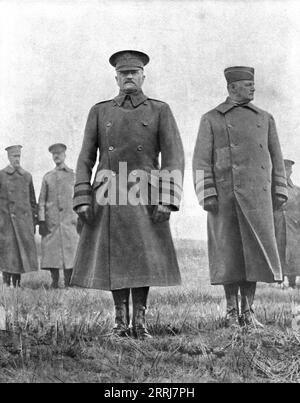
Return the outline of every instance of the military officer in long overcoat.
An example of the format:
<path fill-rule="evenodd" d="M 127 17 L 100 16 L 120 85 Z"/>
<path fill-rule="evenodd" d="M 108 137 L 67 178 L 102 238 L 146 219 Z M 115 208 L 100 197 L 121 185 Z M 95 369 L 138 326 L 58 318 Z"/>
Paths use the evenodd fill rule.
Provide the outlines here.
<path fill-rule="evenodd" d="M 12 285 L 19 288 L 22 274 L 38 270 L 38 265 L 37 252 L 34 235 L 37 222 L 37 206 L 33 182 L 31 174 L 24 170 L 20 164 L 22 146 L 17 145 L 6 148 L 10 164 L 4 169 L 0 171 L 0 269 L 3 273 L 4 283 L 8 286 Z"/>
<path fill-rule="evenodd" d="M 149 287 L 154 286 L 175 286 L 181 283 L 180 273 L 169 226 L 170 213 L 179 209 L 184 167 L 184 152 L 178 128 L 169 106 L 164 102 L 146 96 L 141 89 L 144 79 L 144 67 L 150 60 L 146 54 L 136 51 L 122 51 L 111 56 L 110 62 L 116 69 L 116 80 L 120 90 L 119 94 L 113 99 L 99 103 L 92 107 L 88 117 L 83 143 L 77 165 L 74 208 L 85 223 L 82 231 L 73 273 L 72 284 L 79 286 L 112 291 L 116 312 L 116 325 L 114 330 L 117 335 L 127 335 L 130 318 L 129 311 L 129 295 L 132 290 L 133 312 L 132 324 L 134 336 L 142 338 L 150 337 L 145 325 L 145 316 Z M 144 203 L 121 202 L 124 196 L 124 190 L 129 193 L 134 193 L 139 179 L 143 179 L 143 172 L 146 176 L 148 190 L 156 195 Z M 117 203 L 113 200 L 105 206 L 101 201 L 107 190 L 113 188 L 113 183 L 117 183 Z M 164 197 L 168 191 L 161 184 L 165 181 L 162 177 L 158 180 L 160 174 L 167 175 L 174 172 L 178 175 L 177 179 L 171 179 L 170 199 Z M 100 155 L 95 181 L 91 187 L 91 176 L 99 149 Z M 103 174 L 108 171 L 110 176 L 104 179 Z M 121 184 L 128 176 L 128 183 Z"/>
<path fill-rule="evenodd" d="M 211 284 L 224 286 L 227 302 L 227 323 L 232 324 L 240 320 L 243 324 L 252 325 L 256 320 L 252 310 L 257 282 L 273 283 L 282 281 L 282 270 L 275 236 L 273 208 L 278 209 L 287 199 L 287 188 L 284 164 L 274 119 L 269 113 L 262 110 L 252 103 L 254 96 L 254 68 L 239 66 L 227 68 L 225 72 L 228 88 L 229 96 L 225 101 L 202 117 L 193 159 L 193 166 L 196 191 L 200 202 L 208 213 L 208 241 Z M 239 307 L 238 298 L 239 289 L 241 294 L 241 310 Z"/>
<path fill-rule="evenodd" d="M 287 177 L 288 201 L 278 210 L 274 212 L 276 236 L 277 239 L 279 252 L 284 276 L 287 276 L 289 283 L 290 288 L 296 288 L 296 280 L 297 276 L 300 276 L 300 188 L 293 183 L 291 177 L 293 170 L 294 161 L 288 159 L 284 159 Z"/>
<path fill-rule="evenodd" d="M 58 143 L 49 147 L 49 151 L 52 155 L 56 167 L 45 175 L 43 179 L 39 200 L 39 207 L 38 211 L 40 234 L 42 237 L 42 256 L 41 265 L 42 269 L 50 271 L 52 279 L 52 288 L 58 288 L 59 282 L 59 270 L 64 270 L 64 279 L 65 287 L 69 287 L 79 238 L 76 230 L 77 220 L 76 214 L 73 210 L 73 193 L 75 181 L 75 173 L 65 164 L 67 148 L 65 144 Z"/>

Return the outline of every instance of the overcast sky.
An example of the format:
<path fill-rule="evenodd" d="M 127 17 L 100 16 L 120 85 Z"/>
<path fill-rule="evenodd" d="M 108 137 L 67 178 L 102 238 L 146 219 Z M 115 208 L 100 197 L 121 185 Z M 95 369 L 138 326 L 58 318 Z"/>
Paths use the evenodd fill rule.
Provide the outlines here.
<path fill-rule="evenodd" d="M 7 159 L 3 148 L 11 144 L 23 144 L 23 166 L 33 174 L 37 193 L 39 192 L 42 176 L 52 168 L 51 157 L 47 150 L 49 145 L 58 141 L 68 144 L 68 164 L 74 168 L 80 150 L 85 122 L 90 107 L 95 103 L 116 96 L 115 72 L 108 62 L 109 56 L 116 51 L 130 48 L 142 50 L 150 55 L 151 61 L 145 71 L 147 78 L 144 88 L 146 94 L 169 103 L 176 117 L 182 136 L 186 153 L 187 169 L 191 167 L 192 154 L 201 115 L 224 100 L 226 96 L 226 85 L 223 73 L 224 68 L 233 65 L 248 65 L 256 68 L 256 91 L 255 104 L 273 114 L 276 121 L 284 155 L 296 161 L 294 180 L 300 184 L 300 23 L 300 1 L 242 1 L 218 0 L 214 1 L 84 0 L 18 0 L 0 0 L 0 166 L 5 167 Z M 206 216 L 198 206 L 191 183 L 191 173 L 187 170 L 184 202 L 182 212 L 174 214 L 172 225 L 175 236 L 206 238 Z"/>

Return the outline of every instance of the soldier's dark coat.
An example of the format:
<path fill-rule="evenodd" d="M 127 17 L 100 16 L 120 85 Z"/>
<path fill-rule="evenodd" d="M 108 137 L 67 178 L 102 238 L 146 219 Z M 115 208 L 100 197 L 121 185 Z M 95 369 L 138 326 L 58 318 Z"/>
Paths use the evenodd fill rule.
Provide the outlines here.
<path fill-rule="evenodd" d="M 0 271 L 19 274 L 38 270 L 37 251 L 34 236 L 34 227 L 36 223 L 37 215 L 37 207 L 35 193 L 32 180 L 32 176 L 22 168 L 15 170 L 13 167 L 9 166 L 0 172 Z"/>
<path fill-rule="evenodd" d="M 258 108 L 251 103 L 243 106 L 235 106 L 229 98 L 223 103 L 202 117 L 194 154 L 193 163 L 196 191 L 201 204 L 205 198 L 213 195 L 218 197 L 219 209 L 218 214 L 208 213 L 208 239 L 210 274 L 212 284 L 220 284 L 233 283 L 241 281 L 254 281 L 271 282 L 282 280 L 282 271 L 275 236 L 272 200 L 272 193 L 287 195 L 285 169 L 274 120 L 270 114 Z M 204 177 L 199 173 L 204 171 Z"/>
<path fill-rule="evenodd" d="M 294 185 L 290 179 L 288 182 L 288 202 L 281 208 L 274 212 L 276 236 L 284 275 L 291 276 L 300 276 L 300 188 Z"/>
<path fill-rule="evenodd" d="M 100 156 L 97 172 L 104 170 L 111 170 L 118 180 L 119 176 L 119 162 L 127 162 L 128 173 L 135 174 L 137 170 L 144 170 L 150 174 L 150 170 L 165 169 L 169 171 L 177 169 L 183 174 L 184 166 L 184 152 L 178 129 L 170 108 L 166 103 L 149 98 L 141 92 L 126 98 L 121 94 L 114 99 L 97 104 L 90 111 L 86 126 L 82 149 L 78 160 L 74 201 L 74 208 L 84 204 L 92 205 L 95 220 L 92 225 L 85 224 L 82 231 L 75 263 L 72 284 L 83 287 L 110 290 L 132 287 L 177 285 L 181 282 L 179 269 L 170 230 L 169 222 L 154 224 L 151 219 L 154 206 L 148 205 L 112 205 L 100 206 L 96 199 L 103 184 L 96 173 L 94 184 L 90 185 L 93 167 L 99 150 Z M 179 203 L 174 203 L 173 209 L 178 211 Z M 161 152 L 161 165 L 158 163 Z M 129 183 L 128 189 L 133 185 Z"/>

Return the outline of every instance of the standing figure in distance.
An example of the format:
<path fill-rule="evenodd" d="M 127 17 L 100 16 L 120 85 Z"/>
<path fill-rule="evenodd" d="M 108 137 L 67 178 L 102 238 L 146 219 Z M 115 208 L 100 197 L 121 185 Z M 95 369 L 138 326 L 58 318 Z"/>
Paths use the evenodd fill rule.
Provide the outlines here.
<path fill-rule="evenodd" d="M 288 279 L 290 288 L 296 288 L 296 282 L 297 276 L 300 276 L 300 188 L 293 183 L 291 177 L 293 170 L 294 161 L 288 159 L 284 159 L 287 177 L 288 191 L 288 202 L 279 209 L 274 212 L 276 237 L 278 243 L 278 247 L 282 265 L 283 273 Z"/>
<path fill-rule="evenodd" d="M 76 229 L 77 220 L 75 212 L 73 210 L 73 192 L 75 180 L 75 173 L 65 163 L 67 147 L 63 144 L 55 144 L 49 147 L 49 151 L 52 155 L 56 167 L 44 176 L 39 199 L 39 209 L 38 213 L 39 223 L 39 231 L 42 238 L 42 257 L 41 266 L 43 270 L 49 270 L 52 278 L 52 288 L 56 290 L 59 286 L 59 270 L 64 270 L 64 279 L 65 287 L 68 288 L 70 284 L 78 241 L 78 237 Z"/>
<path fill-rule="evenodd" d="M 224 286 L 227 303 L 226 325 L 241 323 L 248 326 L 260 326 L 254 315 L 254 301 L 257 282 L 273 283 L 282 281 L 282 270 L 276 241 L 273 214 L 273 204 L 275 209 L 279 208 L 287 201 L 287 189 L 284 162 L 273 116 L 250 103 L 254 97 L 254 69 L 250 67 L 238 66 L 225 69 L 225 74 L 229 96 L 226 101 L 207 113 L 202 117 L 193 159 L 194 182 L 199 201 L 208 213 L 208 243 L 211 284 Z M 239 307 L 238 298 L 239 290 L 241 294 L 241 310 Z"/>
<path fill-rule="evenodd" d="M 38 270 L 38 265 L 37 252 L 34 235 L 37 222 L 37 206 L 34 188 L 31 174 L 24 170 L 20 164 L 22 146 L 17 145 L 6 148 L 10 164 L 4 169 L 0 171 L 0 269 L 3 273 L 3 278 L 4 282 L 8 287 L 12 283 L 15 288 L 20 286 L 22 274 Z"/>
<path fill-rule="evenodd" d="M 92 107 L 87 121 L 83 143 L 77 165 L 74 204 L 75 210 L 84 222 L 71 284 L 83 287 L 112 291 L 115 307 L 115 324 L 114 333 L 119 336 L 128 336 L 130 322 L 129 305 L 130 292 L 132 294 L 133 310 L 133 336 L 141 339 L 150 338 L 145 322 L 145 314 L 150 286 L 172 286 L 180 284 L 181 279 L 175 251 L 170 230 L 169 221 L 171 212 L 179 210 L 184 166 L 184 152 L 178 128 L 169 106 L 165 103 L 146 96 L 142 90 L 144 79 L 144 67 L 149 61 L 149 57 L 141 51 L 120 51 L 110 57 L 110 62 L 116 69 L 116 80 L 120 90 L 119 94 L 113 99 L 99 103 Z M 158 200 L 135 205 L 129 201 L 120 201 L 136 190 L 138 180 L 145 174 L 150 192 L 156 193 L 158 183 L 156 174 L 168 175 L 175 171 L 180 179 L 173 182 L 172 196 L 166 201 L 163 188 Z M 115 199 L 105 205 L 101 201 L 101 197 L 114 188 L 115 182 L 117 191 Z M 95 181 L 91 187 L 92 170 L 95 164 L 98 149 L 101 153 Z M 158 162 L 161 154 L 161 164 Z"/>

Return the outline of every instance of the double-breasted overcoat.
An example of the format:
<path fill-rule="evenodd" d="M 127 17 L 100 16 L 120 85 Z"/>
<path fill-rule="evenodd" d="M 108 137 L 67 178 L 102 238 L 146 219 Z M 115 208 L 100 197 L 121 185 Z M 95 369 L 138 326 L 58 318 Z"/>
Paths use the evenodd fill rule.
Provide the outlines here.
<path fill-rule="evenodd" d="M 193 167 L 196 192 L 201 203 L 210 196 L 217 196 L 219 207 L 218 213 L 208 212 L 208 242 L 210 271 L 212 284 L 225 284 L 243 281 L 262 282 L 282 281 L 282 271 L 275 236 L 273 213 L 273 197 L 276 193 L 287 197 L 285 169 L 278 137 L 274 120 L 270 114 L 258 108 L 251 103 L 244 105 L 236 105 L 228 98 L 225 102 L 204 115 L 201 120 L 200 127 L 193 158 Z"/>
<path fill-rule="evenodd" d="M 290 178 L 288 181 L 288 202 L 278 210 L 274 212 L 276 236 L 278 244 L 278 247 L 282 265 L 283 274 L 289 276 L 300 276 L 300 188 L 294 185 Z"/>
<path fill-rule="evenodd" d="M 44 176 L 39 199 L 39 209 L 38 214 L 40 222 L 45 222 L 48 233 L 42 237 L 42 256 L 41 267 L 44 269 L 54 268 L 59 269 L 72 269 L 74 262 L 79 238 L 76 230 L 77 220 L 76 214 L 73 210 L 73 195 L 75 180 L 75 175 L 73 170 L 64 165 L 51 171 Z"/>
<path fill-rule="evenodd" d="M 34 235 L 37 218 L 37 206 L 34 188 L 31 174 L 20 168 L 16 169 L 11 166 L 0 171 L 0 271 L 9 273 L 20 274 L 38 270 L 38 265 L 37 252 Z"/>
<path fill-rule="evenodd" d="M 78 286 L 108 290 L 134 287 L 153 286 L 167 286 L 180 284 L 180 273 L 168 221 L 154 224 L 151 218 L 155 206 L 150 203 L 135 205 L 131 203 L 110 203 L 106 205 L 99 205 L 101 190 L 105 185 L 101 179 L 101 172 L 108 170 L 111 174 L 110 184 L 115 179 L 119 186 L 125 171 L 124 162 L 127 167 L 129 179 L 125 187 L 128 192 L 136 185 L 134 178 L 141 171 L 146 172 L 151 186 L 152 171 L 169 172 L 176 170 L 183 178 L 184 164 L 184 152 L 179 132 L 170 108 L 166 103 L 150 98 L 141 92 L 129 95 L 121 94 L 114 99 L 96 104 L 90 111 L 86 126 L 82 149 L 78 160 L 74 201 L 74 208 L 84 204 L 92 206 L 94 222 L 84 225 L 81 235 L 71 283 Z M 171 204 L 173 209 L 178 211 L 182 184 L 177 182 L 173 190 L 177 195 Z M 95 181 L 91 187 L 92 170 L 96 161 L 98 149 L 100 154 Z M 117 186 L 117 200 L 121 191 Z M 161 155 L 161 164 L 158 160 Z"/>

